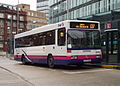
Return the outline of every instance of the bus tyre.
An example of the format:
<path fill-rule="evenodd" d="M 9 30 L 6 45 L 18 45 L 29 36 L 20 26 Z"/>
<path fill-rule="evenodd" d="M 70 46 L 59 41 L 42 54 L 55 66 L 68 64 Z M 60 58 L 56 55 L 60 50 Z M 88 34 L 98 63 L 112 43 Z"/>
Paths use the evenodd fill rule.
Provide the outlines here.
<path fill-rule="evenodd" d="M 80 63 L 76 65 L 79 69 L 80 68 L 85 64 L 82 63 Z"/>
<path fill-rule="evenodd" d="M 49 69 L 50 68 L 54 68 L 54 59 L 52 55 L 49 55 L 48 57 L 48 61 L 47 61 Z"/>

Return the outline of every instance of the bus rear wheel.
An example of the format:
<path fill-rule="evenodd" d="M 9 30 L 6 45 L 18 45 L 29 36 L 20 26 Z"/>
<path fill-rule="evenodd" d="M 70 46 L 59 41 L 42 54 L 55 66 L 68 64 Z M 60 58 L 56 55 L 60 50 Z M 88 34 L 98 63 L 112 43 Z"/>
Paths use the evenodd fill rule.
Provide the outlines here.
<path fill-rule="evenodd" d="M 54 59 L 52 55 L 49 55 L 48 57 L 48 61 L 47 61 L 49 69 L 50 68 L 54 68 L 55 64 L 54 66 Z"/>

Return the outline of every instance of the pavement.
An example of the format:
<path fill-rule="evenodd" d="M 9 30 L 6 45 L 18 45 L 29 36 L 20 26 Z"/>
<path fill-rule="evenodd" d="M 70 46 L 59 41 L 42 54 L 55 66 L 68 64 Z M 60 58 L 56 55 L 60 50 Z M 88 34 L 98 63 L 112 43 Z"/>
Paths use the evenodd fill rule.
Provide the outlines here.
<path fill-rule="evenodd" d="M 4 56 L 0 56 L 0 86 L 35 86 L 33 84 L 19 74 L 23 74 L 23 72 L 19 73 L 17 72 L 19 71 L 15 71 L 15 69 L 20 70 L 16 68 L 18 67 L 14 66 L 10 66 L 13 64 L 17 64 L 18 62 L 14 60 L 13 61 L 13 57 L 8 58 Z M 120 68 L 120 66 L 118 65 L 99 65 L 101 64 L 97 65 L 95 64 L 92 66 L 96 66 L 104 68 L 113 68 L 117 69 Z M 10 69 L 12 70 L 9 70 Z"/>
<path fill-rule="evenodd" d="M 120 69 L 120 65 L 116 65 L 106 64 L 90 64 L 88 65 L 96 66 L 101 68 L 114 69 Z"/>
<path fill-rule="evenodd" d="M 3 56 L 0 56 L 0 86 L 33 86 L 31 84 L 22 77 L 15 73 L 11 71 L 4 67 L 5 65 L 12 64 L 12 62 L 16 62 L 14 61 L 9 59 Z"/>
<path fill-rule="evenodd" d="M 120 69 L 120 65 L 99 65 L 103 68 L 109 68 Z"/>

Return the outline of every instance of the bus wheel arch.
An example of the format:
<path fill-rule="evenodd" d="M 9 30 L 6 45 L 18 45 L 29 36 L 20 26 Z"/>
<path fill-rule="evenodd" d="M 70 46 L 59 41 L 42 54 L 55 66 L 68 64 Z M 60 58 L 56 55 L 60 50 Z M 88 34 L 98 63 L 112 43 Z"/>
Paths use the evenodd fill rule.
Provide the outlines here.
<path fill-rule="evenodd" d="M 27 62 L 24 54 L 22 54 L 21 59 L 22 64 L 27 65 L 32 64 L 29 62 Z"/>
<path fill-rule="evenodd" d="M 22 63 L 25 58 L 24 54 L 22 54 L 21 59 Z"/>
<path fill-rule="evenodd" d="M 49 68 L 54 68 L 55 64 L 54 66 L 54 59 L 52 54 L 48 54 L 47 61 L 47 62 Z"/>

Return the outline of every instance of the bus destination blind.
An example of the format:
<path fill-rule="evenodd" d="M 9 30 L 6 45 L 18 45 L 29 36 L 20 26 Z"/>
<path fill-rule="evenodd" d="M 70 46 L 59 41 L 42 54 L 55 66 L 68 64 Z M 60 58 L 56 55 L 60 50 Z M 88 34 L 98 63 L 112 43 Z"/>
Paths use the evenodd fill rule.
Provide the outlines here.
<path fill-rule="evenodd" d="M 98 23 L 90 23 L 86 22 L 88 23 L 84 22 L 70 22 L 70 28 L 74 28 L 85 29 L 98 29 Z"/>

